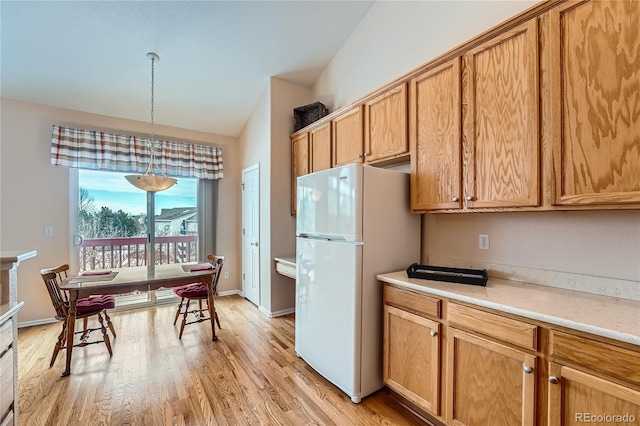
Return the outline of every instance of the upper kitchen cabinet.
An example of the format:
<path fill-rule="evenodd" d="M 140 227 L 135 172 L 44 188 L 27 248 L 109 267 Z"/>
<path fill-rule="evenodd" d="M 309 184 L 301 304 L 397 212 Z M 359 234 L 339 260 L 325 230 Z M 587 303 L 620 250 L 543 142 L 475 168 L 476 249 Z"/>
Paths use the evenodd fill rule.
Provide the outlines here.
<path fill-rule="evenodd" d="M 463 142 L 465 159 L 464 184 L 465 207 L 470 208 L 530 207 L 539 205 L 539 155 L 540 147 L 539 124 L 539 104 L 538 77 L 539 67 L 537 19 L 531 19 L 525 23 L 492 39 L 468 51 L 464 56 L 463 85 L 468 87 L 463 92 L 463 103 L 466 107 L 466 113 L 463 117 Z"/>
<path fill-rule="evenodd" d="M 363 155 L 365 162 L 369 163 L 392 159 L 408 155 L 409 147 L 407 135 L 407 87 L 406 83 L 390 89 L 368 101 L 364 105 L 364 150 Z"/>
<path fill-rule="evenodd" d="M 326 122 L 326 123 L 309 131 L 310 171 L 311 173 L 331 168 L 331 122 Z"/>
<path fill-rule="evenodd" d="M 409 137 L 411 149 L 411 206 L 413 212 L 445 209 L 461 208 L 461 97 L 460 58 L 457 57 L 411 80 L 409 84 Z"/>
<path fill-rule="evenodd" d="M 549 12 L 550 74 L 552 101 L 551 108 L 553 156 L 553 169 L 555 177 L 553 201 L 556 205 L 569 206 L 626 205 L 640 202 L 640 33 L 637 28 L 640 21 L 640 7 L 637 1 L 571 1 Z"/>
<path fill-rule="evenodd" d="M 309 173 L 309 133 L 305 132 L 291 137 L 291 171 L 292 175 L 291 184 L 291 214 L 296 215 L 297 191 L 297 177 L 304 175 Z"/>
<path fill-rule="evenodd" d="M 363 115 L 362 106 L 358 106 L 343 113 L 332 120 L 332 162 L 334 167 L 355 163 L 363 163 L 364 144 L 363 129 Z"/>

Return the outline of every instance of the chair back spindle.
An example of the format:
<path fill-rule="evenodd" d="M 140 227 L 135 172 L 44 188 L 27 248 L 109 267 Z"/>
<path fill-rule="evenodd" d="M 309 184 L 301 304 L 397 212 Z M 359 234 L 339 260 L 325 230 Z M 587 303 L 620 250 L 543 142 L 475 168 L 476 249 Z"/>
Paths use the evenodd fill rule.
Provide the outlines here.
<path fill-rule="evenodd" d="M 42 277 L 47 289 L 54 308 L 56 312 L 55 316 L 57 320 L 66 320 L 67 314 L 67 297 L 59 287 L 58 276 L 55 272 L 46 272 L 47 270 L 41 271 Z"/>

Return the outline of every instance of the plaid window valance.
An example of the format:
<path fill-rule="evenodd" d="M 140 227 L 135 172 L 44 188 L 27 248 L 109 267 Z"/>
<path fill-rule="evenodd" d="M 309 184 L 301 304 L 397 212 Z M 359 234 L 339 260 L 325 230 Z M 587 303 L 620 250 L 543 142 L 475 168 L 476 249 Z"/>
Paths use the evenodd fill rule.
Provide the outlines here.
<path fill-rule="evenodd" d="M 56 166 L 144 174 L 150 160 L 149 139 L 101 132 L 70 128 L 54 125 L 51 144 L 51 164 Z M 223 178 L 222 150 L 216 147 L 168 141 L 156 141 L 154 143 L 155 161 L 166 175 L 177 177 L 189 177 L 213 180 Z"/>

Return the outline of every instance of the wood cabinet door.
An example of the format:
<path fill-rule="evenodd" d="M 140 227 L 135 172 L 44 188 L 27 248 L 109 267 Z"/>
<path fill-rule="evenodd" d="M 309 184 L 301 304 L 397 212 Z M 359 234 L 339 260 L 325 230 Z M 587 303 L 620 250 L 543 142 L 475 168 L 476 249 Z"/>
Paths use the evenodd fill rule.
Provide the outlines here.
<path fill-rule="evenodd" d="M 435 415 L 439 415 L 440 385 L 440 324 L 417 315 L 390 306 L 385 304 L 384 308 L 383 381 L 387 386 L 421 408 Z"/>
<path fill-rule="evenodd" d="M 375 162 L 408 154 L 409 150 L 407 131 L 407 85 L 403 84 L 389 90 L 365 103 L 364 124 L 365 133 L 364 146 L 364 152 L 365 162 Z"/>
<path fill-rule="evenodd" d="M 636 1 L 603 1 L 570 2 L 550 11 L 550 39 L 552 59 L 550 72 L 553 122 L 553 148 L 555 183 L 555 203 L 562 205 L 583 205 L 640 203 L 640 3 Z"/>
<path fill-rule="evenodd" d="M 464 181 L 466 207 L 473 208 L 539 206 L 539 153 L 540 149 L 539 122 L 539 68 L 537 19 L 533 19 L 465 53 L 465 69 L 462 74 L 467 81 L 467 92 L 463 91 L 464 100 L 468 105 L 464 120 L 465 177 Z"/>
<path fill-rule="evenodd" d="M 461 207 L 461 99 L 460 58 L 458 57 L 411 80 L 409 90 L 409 134 L 411 158 L 411 207 L 413 211 L 425 211 L 441 209 L 453 209 Z"/>
<path fill-rule="evenodd" d="M 332 159 L 334 167 L 354 163 L 362 163 L 364 150 L 363 127 L 363 116 L 362 107 L 357 107 L 340 115 L 332 120 Z"/>
<path fill-rule="evenodd" d="M 309 173 L 309 133 L 303 133 L 292 138 L 291 143 L 291 174 L 291 214 L 296 215 L 297 191 L 297 177 L 304 175 Z"/>
<path fill-rule="evenodd" d="M 319 171 L 331 168 L 331 127 L 330 122 L 328 122 L 314 129 L 310 130 L 309 134 L 310 152 L 310 173 Z"/>
<path fill-rule="evenodd" d="M 462 425 L 477 426 L 509 425 L 535 426 L 535 383 L 536 357 L 526 353 L 452 328 L 448 328 L 447 377 L 447 424 L 458 426 Z M 530 368 L 529 373 L 525 372 L 526 367 Z"/>
<path fill-rule="evenodd" d="M 554 363 L 550 363 L 549 374 L 550 372 L 548 391 L 549 396 L 548 407 L 548 426 L 565 426 L 590 424 L 625 425 L 634 424 L 640 420 L 640 392 L 587 373 Z"/>

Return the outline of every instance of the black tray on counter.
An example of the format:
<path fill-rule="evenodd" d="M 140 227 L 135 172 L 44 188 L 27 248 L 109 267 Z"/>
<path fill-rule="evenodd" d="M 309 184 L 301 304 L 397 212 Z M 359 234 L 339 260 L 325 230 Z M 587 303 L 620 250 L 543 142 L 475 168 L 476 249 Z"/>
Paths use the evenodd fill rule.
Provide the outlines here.
<path fill-rule="evenodd" d="M 425 265 L 414 263 L 407 270 L 407 274 L 409 278 L 413 278 L 446 282 L 484 286 L 486 286 L 488 278 L 487 270 L 453 268 L 449 267 L 445 267 Z"/>

